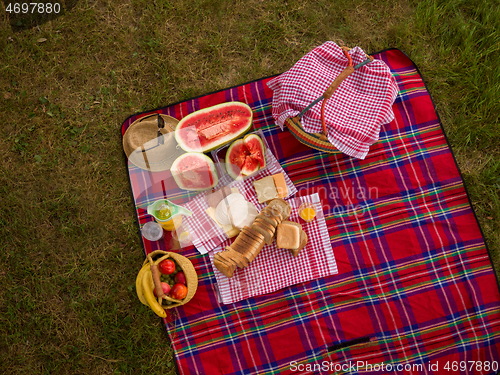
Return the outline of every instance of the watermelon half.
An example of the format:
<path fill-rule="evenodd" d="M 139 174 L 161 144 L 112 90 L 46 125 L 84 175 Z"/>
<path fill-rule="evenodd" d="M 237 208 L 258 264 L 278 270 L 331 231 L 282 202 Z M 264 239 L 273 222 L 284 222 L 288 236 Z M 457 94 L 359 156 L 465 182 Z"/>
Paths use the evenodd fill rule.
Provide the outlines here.
<path fill-rule="evenodd" d="M 172 164 L 170 171 L 178 187 L 185 190 L 198 191 L 209 189 L 217 185 L 218 181 L 218 177 L 215 166 L 210 157 L 202 153 L 192 152 L 188 152 L 178 157 Z"/>
<path fill-rule="evenodd" d="M 240 102 L 227 102 L 193 112 L 180 120 L 175 129 L 175 138 L 180 147 L 184 150 L 190 152 L 207 152 L 223 145 L 237 138 L 249 130 L 252 124 L 253 113 L 251 109 L 247 104 Z"/>
<path fill-rule="evenodd" d="M 265 148 L 264 143 L 258 135 L 254 134 L 249 134 L 243 138 L 235 141 L 231 144 L 226 153 L 225 161 L 228 174 L 235 179 L 239 179 L 252 174 L 265 167 L 266 166 L 265 153 Z"/>

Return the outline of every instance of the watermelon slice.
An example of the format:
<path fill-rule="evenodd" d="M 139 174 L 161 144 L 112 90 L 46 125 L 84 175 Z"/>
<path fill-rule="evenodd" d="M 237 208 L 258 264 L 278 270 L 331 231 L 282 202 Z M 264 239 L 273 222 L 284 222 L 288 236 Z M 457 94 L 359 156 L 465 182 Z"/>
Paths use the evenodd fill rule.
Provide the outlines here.
<path fill-rule="evenodd" d="M 228 143 L 237 138 L 249 130 L 252 124 L 253 114 L 251 109 L 247 104 L 240 102 L 227 102 L 207 108 L 199 110 L 188 115 L 181 119 L 177 125 L 175 131 L 175 138 L 180 147 L 184 150 L 190 152 L 207 152 Z"/>
<path fill-rule="evenodd" d="M 181 155 L 172 164 L 170 171 L 178 187 L 185 190 L 198 191 L 209 189 L 217 185 L 218 181 L 218 177 L 214 163 L 208 156 L 202 153 L 190 152 Z"/>
<path fill-rule="evenodd" d="M 235 179 L 239 179 L 252 174 L 265 167 L 266 165 L 264 144 L 261 138 L 255 134 L 251 134 L 233 142 L 228 149 L 225 157 L 226 169 L 230 176 Z"/>

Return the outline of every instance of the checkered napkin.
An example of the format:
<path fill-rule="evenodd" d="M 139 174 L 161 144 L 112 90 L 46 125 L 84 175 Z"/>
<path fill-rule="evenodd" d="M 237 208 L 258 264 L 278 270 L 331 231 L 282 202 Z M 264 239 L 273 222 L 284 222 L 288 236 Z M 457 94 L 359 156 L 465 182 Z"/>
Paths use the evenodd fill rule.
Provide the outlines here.
<path fill-rule="evenodd" d="M 378 140 L 381 125 L 392 121 L 394 117 L 392 106 L 398 91 L 395 80 L 386 64 L 380 60 L 375 60 L 361 67 L 345 79 L 326 103 L 325 110 L 325 120 L 328 132 L 328 140 L 338 149 L 346 154 L 363 160 L 369 151 L 369 146 Z M 339 46 L 332 42 L 327 42 L 305 55 L 288 71 L 270 81 L 268 85 L 273 91 L 272 114 L 278 124 L 282 129 L 286 120 L 297 115 L 317 98 L 321 96 L 334 80 L 348 66 L 348 60 Z M 321 116 L 321 101 L 306 112 L 301 119 L 302 128 L 308 133 L 322 133 Z M 349 51 L 354 65 L 366 61 L 366 56 L 361 48 L 355 47 Z"/>
<path fill-rule="evenodd" d="M 190 216 L 185 218 L 183 225 L 184 229 L 191 233 L 191 237 L 194 245 L 200 253 L 204 254 L 214 249 L 224 241 L 227 240 L 227 236 L 223 230 L 210 218 L 206 212 L 208 205 L 205 198 L 206 194 L 200 194 L 183 206 L 194 213 Z M 255 205 L 259 211 L 264 206 L 258 203 L 255 190 L 253 186 L 253 181 L 267 176 L 283 172 L 290 197 L 296 193 L 297 189 L 270 150 L 266 149 L 265 159 L 267 167 L 253 176 L 246 178 L 241 181 L 234 181 L 227 175 L 222 176 L 221 181 L 218 185 L 218 188 L 228 185 L 231 188 L 237 188 L 239 191 L 247 200 Z"/>
<path fill-rule="evenodd" d="M 228 278 L 218 271 L 213 264 L 213 256 L 233 241 L 228 239 L 209 254 L 217 282 L 219 293 L 219 301 L 225 304 L 233 303 L 251 297 L 273 292 L 280 289 L 306 281 L 324 277 L 338 273 L 337 267 L 324 217 L 319 195 L 316 193 L 311 195 L 294 198 L 288 200 L 292 208 L 290 217 L 292 221 L 299 222 L 298 213 L 298 208 L 303 202 L 313 203 L 317 213 L 316 219 L 308 223 L 301 222 L 304 230 L 308 237 L 308 242 L 305 248 L 301 250 L 298 257 L 293 257 L 289 251 L 277 248 L 275 242 L 264 247 L 254 261 L 248 266 L 243 269 L 237 269 L 232 278 Z"/>

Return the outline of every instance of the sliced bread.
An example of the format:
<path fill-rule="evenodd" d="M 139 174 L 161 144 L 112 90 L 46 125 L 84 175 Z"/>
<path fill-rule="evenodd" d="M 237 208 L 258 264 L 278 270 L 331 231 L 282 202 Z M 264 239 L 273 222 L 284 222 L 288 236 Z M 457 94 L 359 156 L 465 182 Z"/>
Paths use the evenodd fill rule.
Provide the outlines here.
<path fill-rule="evenodd" d="M 289 249 L 297 249 L 300 245 L 300 239 L 301 229 L 295 225 L 285 222 L 280 223 L 277 228 L 276 239 L 276 244 L 278 248 Z"/>

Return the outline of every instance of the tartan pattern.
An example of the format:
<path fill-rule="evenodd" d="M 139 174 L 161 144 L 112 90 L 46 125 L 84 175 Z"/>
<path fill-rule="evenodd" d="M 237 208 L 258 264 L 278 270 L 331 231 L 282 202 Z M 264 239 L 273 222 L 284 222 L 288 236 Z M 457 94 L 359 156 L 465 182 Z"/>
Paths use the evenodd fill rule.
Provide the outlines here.
<path fill-rule="evenodd" d="M 388 64 L 398 84 L 399 92 L 393 107 L 395 119 L 382 128 L 379 141 L 372 145 L 366 159 L 359 160 L 340 154 L 328 154 L 313 150 L 298 142 L 288 130 L 282 131 L 275 125 L 270 108 L 272 93 L 267 86 L 268 78 L 182 102 L 157 111 L 180 118 L 192 111 L 226 101 L 241 100 L 253 107 L 255 117 L 254 126 L 262 130 L 271 149 L 297 188 L 299 196 L 319 193 L 339 273 L 335 275 L 294 285 L 272 293 L 226 305 L 217 302 L 216 281 L 208 256 L 199 254 L 193 247 L 182 252 L 192 260 L 199 275 L 199 286 L 193 301 L 172 311 L 165 322 L 181 374 L 262 374 L 291 373 L 290 362 L 309 364 L 327 362 L 342 365 L 354 361 L 365 361 L 370 364 L 421 364 L 440 363 L 440 372 L 425 368 L 412 374 L 442 374 L 445 361 L 500 361 L 500 295 L 487 250 L 454 160 L 425 86 L 413 63 L 400 51 L 393 49 L 374 55 Z M 330 351 L 331 346 L 362 337 L 370 337 L 369 342 Z M 144 243 L 146 252 L 169 245 L 162 243 Z M 132 190 L 142 178 L 129 169 Z M 491 374 L 495 371 L 482 371 L 463 371 L 463 374 Z M 140 115 L 125 120 L 121 132 L 134 120 Z M 137 209 L 140 224 L 144 220 Z M 293 373 L 312 373 L 304 370 Z M 397 374 L 411 374 L 408 370 Z"/>
<path fill-rule="evenodd" d="M 318 194 L 311 195 L 288 199 L 292 209 L 289 220 L 300 222 L 308 237 L 308 244 L 301 251 L 298 257 L 294 257 L 286 250 L 278 249 L 275 242 L 265 246 L 257 257 L 250 265 L 243 269 L 237 269 L 232 278 L 227 278 L 212 265 L 213 271 L 217 280 L 220 300 L 224 304 L 233 303 L 251 297 L 272 292 L 291 285 L 332 275 L 338 273 L 323 213 L 320 199 Z M 305 202 L 313 204 L 317 214 L 315 220 L 308 223 L 301 222 L 298 215 L 298 208 Z M 227 241 L 210 253 L 210 261 L 216 253 L 222 250 L 233 241 Z"/>

